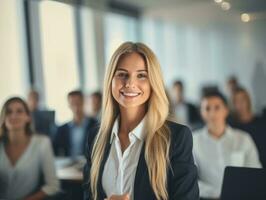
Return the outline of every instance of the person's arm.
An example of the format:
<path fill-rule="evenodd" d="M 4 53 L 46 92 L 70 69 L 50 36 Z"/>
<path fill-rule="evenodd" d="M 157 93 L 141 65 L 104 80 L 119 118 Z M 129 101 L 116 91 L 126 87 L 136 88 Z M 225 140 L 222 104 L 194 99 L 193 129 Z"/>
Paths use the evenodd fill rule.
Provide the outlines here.
<path fill-rule="evenodd" d="M 38 191 L 25 198 L 25 200 L 42 200 L 49 196 L 54 194 L 59 191 L 59 181 L 57 180 L 55 171 L 53 154 L 51 144 L 48 138 L 44 137 L 46 138 L 42 140 L 40 144 L 38 144 L 41 149 L 40 150 L 40 158 L 41 162 L 40 166 L 42 167 L 42 173 L 44 177 L 44 186 Z"/>
<path fill-rule="evenodd" d="M 245 144 L 247 147 L 247 152 L 245 160 L 245 167 L 251 167 L 258 168 L 262 168 L 262 166 L 259 159 L 259 156 L 257 148 L 252 138 L 248 135 L 245 136 L 247 136 Z"/>
<path fill-rule="evenodd" d="M 91 160 L 91 155 L 94 142 L 95 139 L 98 132 L 98 127 L 93 127 L 95 128 L 90 129 L 90 131 L 87 136 L 86 142 L 85 155 L 86 159 L 86 163 L 83 169 L 83 178 L 84 176 L 83 185 L 84 195 L 83 199 L 86 200 L 92 200 L 92 196 L 90 182 L 90 178 Z"/>
<path fill-rule="evenodd" d="M 219 193 L 219 190 L 218 192 L 215 190 L 218 190 L 214 188 L 213 185 L 212 185 L 201 180 L 198 180 L 200 194 L 202 195 L 203 194 L 207 194 L 211 196 L 217 196 L 217 193 Z"/>
<path fill-rule="evenodd" d="M 103 199 L 106 200 L 130 200 L 130 195 L 128 194 L 125 194 L 121 195 L 113 195 L 110 197 Z"/>
<path fill-rule="evenodd" d="M 83 172 L 83 178 L 84 176 L 83 184 L 84 196 L 83 194 L 84 198 L 82 199 L 87 200 L 92 200 L 92 196 L 91 192 L 90 183 L 89 177 L 91 164 L 91 160 L 90 158 L 88 159 L 87 157 L 87 161 L 84 167 Z"/>
<path fill-rule="evenodd" d="M 199 199 L 199 191 L 197 179 L 198 176 L 192 153 L 192 148 L 193 144 L 191 131 L 187 127 L 183 126 L 178 132 L 171 132 L 172 136 L 173 144 L 172 154 L 170 157 L 171 168 L 169 172 L 170 173 L 169 194 L 169 200 L 177 200 L 175 199 L 184 200 L 195 200 Z"/>
<path fill-rule="evenodd" d="M 44 184 L 41 189 L 43 192 L 49 196 L 51 195 L 55 195 L 60 189 L 60 184 L 58 179 L 56 175 L 55 162 L 51 144 L 50 140 L 47 138 L 46 138 L 41 142 L 44 144 L 40 144 L 42 149 L 41 150 L 41 162 L 42 171 L 44 179 Z"/>
<path fill-rule="evenodd" d="M 41 190 L 25 198 L 24 200 L 42 200 L 46 198 L 48 196 Z"/>
<path fill-rule="evenodd" d="M 220 192 L 215 191 L 218 189 L 212 186 L 214 185 L 208 183 L 205 181 L 201 180 L 200 174 L 200 170 L 201 168 L 198 161 L 197 162 L 197 158 L 196 154 L 197 155 L 195 151 L 195 149 L 193 149 L 194 162 L 198 170 L 198 182 L 200 194 L 200 196 L 205 195 L 207 194 L 213 196 L 217 196 L 215 195 Z"/>

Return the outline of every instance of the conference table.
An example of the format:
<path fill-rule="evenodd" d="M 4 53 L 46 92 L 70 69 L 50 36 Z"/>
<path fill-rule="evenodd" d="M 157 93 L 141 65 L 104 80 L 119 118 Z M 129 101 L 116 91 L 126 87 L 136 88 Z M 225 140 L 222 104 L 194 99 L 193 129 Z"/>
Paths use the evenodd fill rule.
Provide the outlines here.
<path fill-rule="evenodd" d="M 73 158 L 67 157 L 58 157 L 55 159 L 56 173 L 56 174 L 61 184 L 61 188 L 66 199 L 83 199 L 83 190 L 82 186 L 83 180 L 83 167 L 86 161 L 84 157 Z"/>

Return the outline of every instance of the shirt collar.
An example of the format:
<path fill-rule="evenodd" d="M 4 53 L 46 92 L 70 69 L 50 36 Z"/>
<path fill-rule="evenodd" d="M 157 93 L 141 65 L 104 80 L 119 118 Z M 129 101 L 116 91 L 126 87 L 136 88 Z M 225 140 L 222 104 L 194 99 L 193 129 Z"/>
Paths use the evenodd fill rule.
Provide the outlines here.
<path fill-rule="evenodd" d="M 211 139 L 213 139 L 219 141 L 223 140 L 227 138 L 229 138 L 232 133 L 232 129 L 228 124 L 225 129 L 225 131 L 222 137 L 221 136 L 218 140 L 213 138 L 212 136 L 211 138 L 211 135 L 208 131 L 208 130 L 207 126 L 204 127 L 204 131 L 203 131 L 205 134 L 205 136 Z"/>
<path fill-rule="evenodd" d="M 70 128 L 79 127 L 85 127 L 86 126 L 88 122 L 88 118 L 86 117 L 84 117 L 84 118 L 79 126 L 78 127 L 76 123 L 75 125 L 75 122 L 73 120 L 68 123 L 68 124 Z"/>
<path fill-rule="evenodd" d="M 145 122 L 145 118 L 147 117 L 144 117 L 141 121 L 129 134 L 131 134 L 131 133 L 140 140 L 144 140 L 146 135 L 143 129 Z M 110 142 L 111 144 L 114 138 L 115 135 L 118 139 L 119 126 L 120 116 L 118 116 L 115 121 L 113 126 L 110 139 Z"/>

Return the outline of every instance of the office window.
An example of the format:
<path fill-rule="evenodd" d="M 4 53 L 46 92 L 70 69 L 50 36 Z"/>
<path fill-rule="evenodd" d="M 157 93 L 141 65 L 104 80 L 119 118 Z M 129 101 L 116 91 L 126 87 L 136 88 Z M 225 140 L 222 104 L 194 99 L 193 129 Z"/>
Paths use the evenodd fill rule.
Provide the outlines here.
<path fill-rule="evenodd" d="M 10 0 L 8 1 L 0 1 L 0 31 L 1 35 L 0 40 L 0 78 L 1 82 L 0 87 L 0 106 L 10 97 L 16 95 L 20 96 L 24 96 L 26 92 L 28 75 L 25 52 L 26 52 L 24 35 L 23 18 L 24 20 L 22 2 L 14 0 Z"/>
<path fill-rule="evenodd" d="M 83 76 L 85 81 L 84 86 L 85 92 L 89 93 L 98 89 L 99 87 L 98 81 L 97 60 L 96 45 L 99 45 L 96 40 L 97 29 L 96 31 L 95 29 L 95 11 L 94 11 L 90 8 L 84 6 L 80 8 L 81 18 L 82 44 L 83 52 L 82 50 L 83 55 L 84 69 L 84 74 Z"/>
<path fill-rule="evenodd" d="M 56 110 L 56 119 L 59 124 L 71 118 L 71 113 L 68 107 L 67 98 L 67 93 L 72 90 L 80 87 L 79 82 L 76 49 L 74 18 L 74 9 L 69 5 L 57 2 L 47 1 L 40 2 L 40 24 L 41 34 L 42 56 L 43 61 L 44 83 L 47 108 Z"/>
<path fill-rule="evenodd" d="M 105 57 L 106 63 L 108 63 L 113 53 L 120 44 L 126 41 L 131 41 L 135 42 L 138 41 L 138 20 L 135 18 L 118 14 L 111 13 L 107 13 L 105 17 Z"/>

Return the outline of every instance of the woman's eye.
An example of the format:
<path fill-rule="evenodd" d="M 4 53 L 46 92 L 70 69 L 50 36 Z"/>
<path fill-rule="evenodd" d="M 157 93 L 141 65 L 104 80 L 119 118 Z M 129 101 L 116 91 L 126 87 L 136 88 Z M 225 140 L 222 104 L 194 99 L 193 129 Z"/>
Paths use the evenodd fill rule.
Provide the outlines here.
<path fill-rule="evenodd" d="M 18 109 L 17 112 L 18 113 L 20 114 L 24 112 L 24 110 L 22 109 Z"/>
<path fill-rule="evenodd" d="M 148 76 L 145 74 L 138 74 L 137 77 L 140 78 L 146 78 Z"/>
<path fill-rule="evenodd" d="M 221 110 L 221 106 L 217 105 L 215 107 L 216 112 L 217 111 Z"/>
<path fill-rule="evenodd" d="M 10 115 L 12 112 L 12 111 L 8 109 L 6 112 L 6 115 Z"/>
<path fill-rule="evenodd" d="M 211 109 L 210 107 L 206 107 L 205 109 L 208 113 Z"/>
<path fill-rule="evenodd" d="M 120 77 L 124 77 L 126 75 L 123 73 L 118 73 L 117 76 Z"/>

